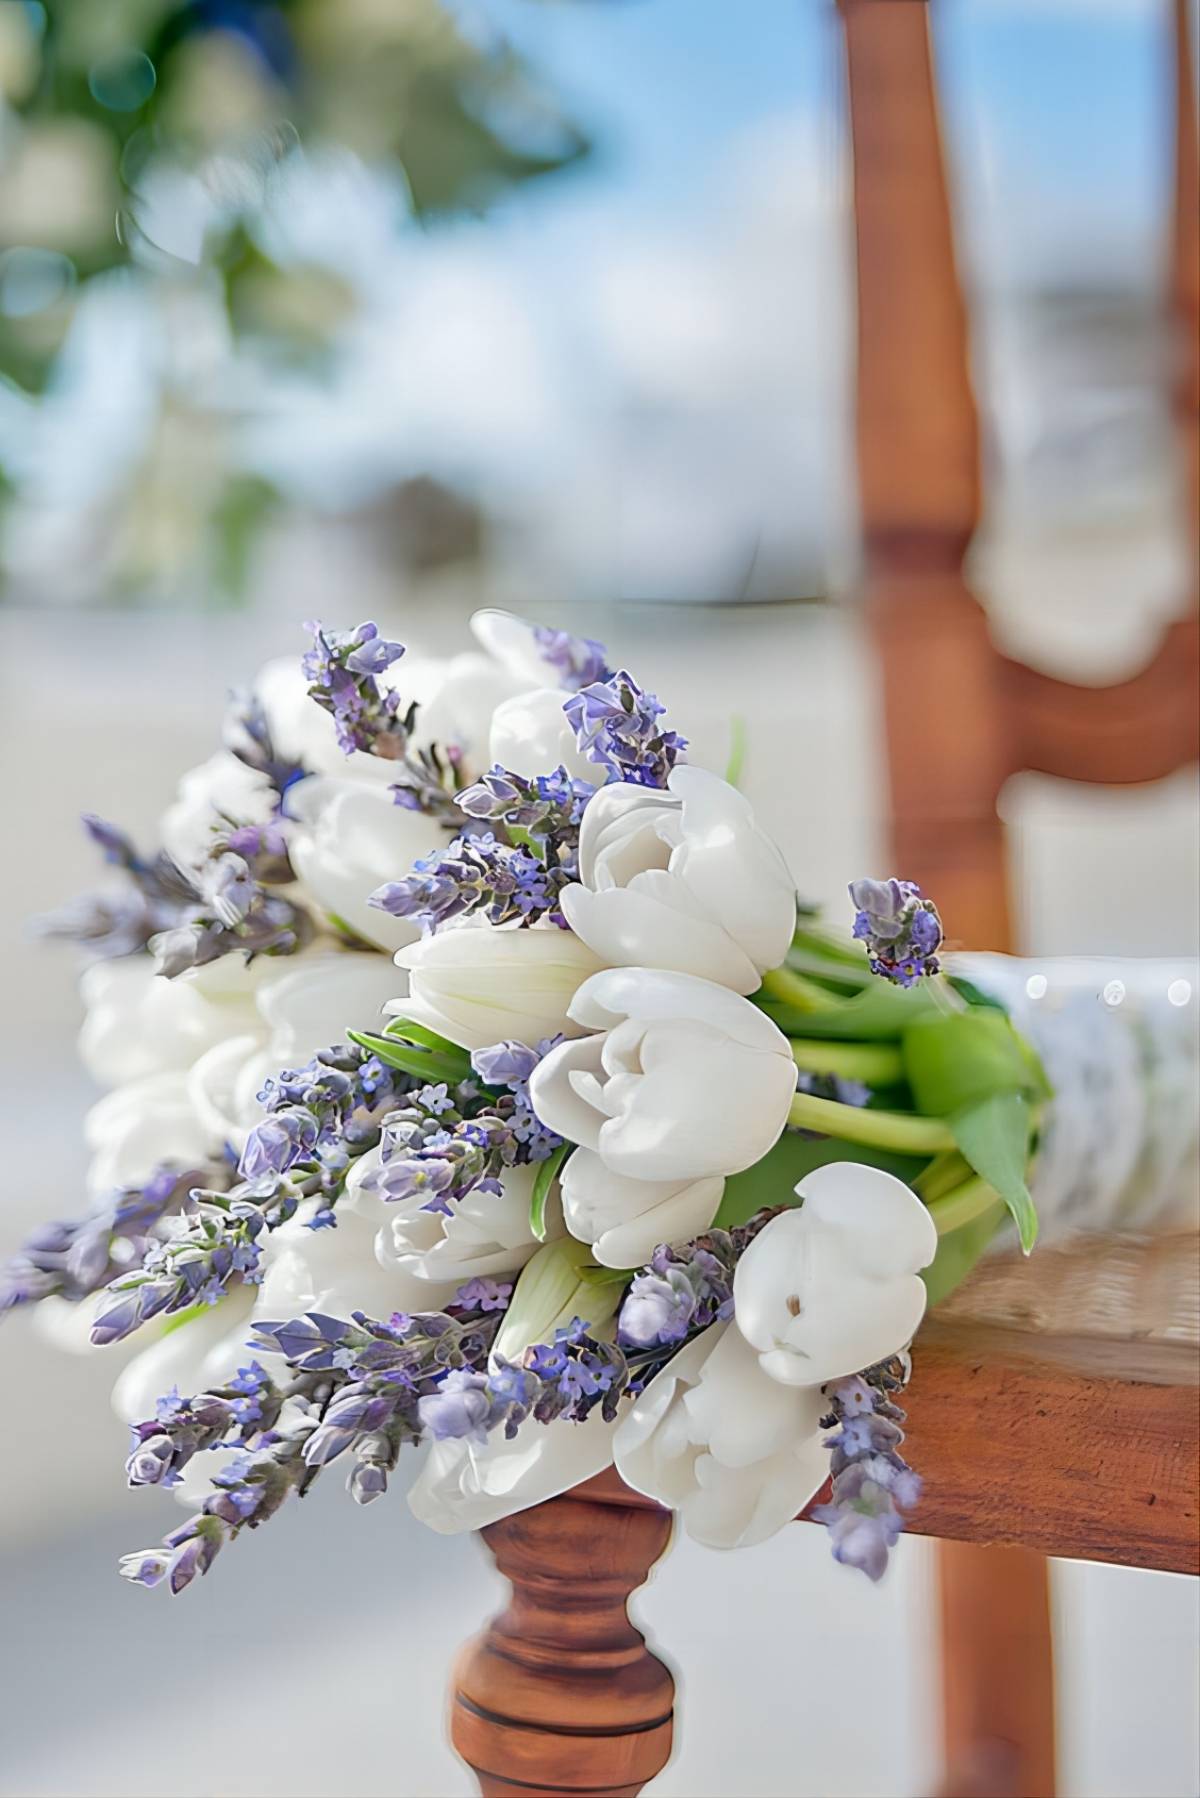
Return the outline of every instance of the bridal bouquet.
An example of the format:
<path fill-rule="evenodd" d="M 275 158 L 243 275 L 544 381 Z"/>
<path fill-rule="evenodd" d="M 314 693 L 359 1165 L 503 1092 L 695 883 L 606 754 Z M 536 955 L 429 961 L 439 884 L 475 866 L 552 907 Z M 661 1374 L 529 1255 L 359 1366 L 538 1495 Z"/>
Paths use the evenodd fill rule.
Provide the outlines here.
<path fill-rule="evenodd" d="M 368 624 L 340 634 L 315 625 L 303 663 L 272 663 L 230 706 L 220 751 L 184 777 L 152 855 L 96 817 L 84 821 L 117 880 L 48 922 L 88 951 L 82 1054 L 109 1092 L 88 1118 L 93 1197 L 80 1219 L 43 1228 L 4 1270 L 0 1306 L 37 1305 L 52 1332 L 119 1348 L 115 1406 L 133 1428 L 129 1483 L 177 1488 L 193 1511 L 159 1548 L 125 1557 L 128 1578 L 180 1592 L 243 1528 L 256 1528 L 339 1459 L 361 1504 L 381 1496 L 403 1458 L 419 1466 L 408 1503 L 435 1530 L 470 1529 L 559 1493 L 613 1463 L 630 1486 L 676 1509 L 693 1537 L 720 1548 L 764 1540 L 833 1479 L 823 1518 L 838 1558 L 879 1577 L 920 1484 L 900 1453 L 908 1351 L 927 1304 L 957 1283 L 1009 1218 L 1026 1252 L 1038 1231 L 1027 1171 L 1052 1132 L 1051 1089 L 1039 1055 L 987 978 L 941 967 L 942 925 L 932 901 L 904 880 L 855 880 L 843 935 L 821 926 L 735 783 L 691 764 L 661 705 L 594 642 L 487 612 L 474 621 L 480 648 L 446 663 L 418 662 Z"/>

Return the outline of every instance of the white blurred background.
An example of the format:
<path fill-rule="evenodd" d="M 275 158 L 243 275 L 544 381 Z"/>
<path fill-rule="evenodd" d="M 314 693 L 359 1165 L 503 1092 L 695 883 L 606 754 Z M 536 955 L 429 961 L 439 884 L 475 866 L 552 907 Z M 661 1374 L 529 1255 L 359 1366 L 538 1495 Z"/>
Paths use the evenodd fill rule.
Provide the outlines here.
<path fill-rule="evenodd" d="M 839 905 L 847 878 L 879 861 L 882 762 L 872 669 L 854 611 L 848 404 L 852 317 L 837 20 L 819 0 L 488 0 L 296 0 L 291 4 L 0 0 L 0 733 L 8 835 L 0 919 L 6 1172 L 0 1254 L 40 1218 L 74 1211 L 86 1164 L 78 1123 L 92 1095 L 71 1054 L 78 1014 L 70 954 L 26 940 L 26 917 L 89 883 L 94 869 L 75 820 L 94 808 L 147 839 L 180 771 L 210 753 L 225 688 L 299 643 L 298 621 L 373 618 L 417 648 L 453 648 L 475 603 L 498 603 L 605 638 L 719 767 L 733 712 L 751 721 L 746 783 L 809 896 Z M 170 1527 L 170 1501 L 123 1490 L 124 1430 L 106 1409 L 114 1355 L 61 1356 L 21 1316 L 0 1325 L 0 1376 L 8 1402 L 0 1499 L 0 1794 L 453 1794 L 472 1787 L 442 1738 L 441 1707 L 451 1653 L 499 1601 L 480 1546 L 421 1532 L 397 1499 L 360 1512 L 333 1486 L 237 1545 L 177 1604 L 118 1583 L 114 1556 Z M 1151 0 L 945 0 L 936 13 L 944 103 L 990 452 L 988 513 L 975 553 L 977 584 L 1005 646 L 1073 679 L 1112 679 L 1136 666 L 1185 589 L 1186 547 L 1168 422 L 1160 312 L 1168 198 L 1165 8 Z M 831 1565 L 822 1533 L 798 1526 L 762 1549 L 726 1559 L 677 1543 L 636 1608 L 682 1682 L 679 1752 L 655 1790 L 689 1795 L 914 1794 L 933 1789 L 937 1762 L 930 1546 L 908 1541 L 880 1590 Z M 1065 1798 L 1186 1798 L 1200 1789 L 1196 1584 L 1127 1570 L 1063 1565 L 1054 1570 Z M 1029 952 L 1196 953 L 1199 886 L 1196 781 L 1186 774 L 1149 791 L 1083 792 L 1027 776 L 1006 792 Z"/>

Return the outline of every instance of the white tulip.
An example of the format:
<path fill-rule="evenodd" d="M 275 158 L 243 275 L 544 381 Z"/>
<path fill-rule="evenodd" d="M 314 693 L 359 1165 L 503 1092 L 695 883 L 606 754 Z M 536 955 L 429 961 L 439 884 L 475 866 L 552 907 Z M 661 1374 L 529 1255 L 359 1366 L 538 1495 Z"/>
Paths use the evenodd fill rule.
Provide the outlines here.
<path fill-rule="evenodd" d="M 246 969 L 238 956 L 226 958 L 235 965 L 223 971 L 222 979 L 201 980 L 186 975 L 172 981 L 156 973 L 148 956 L 134 956 L 95 964 L 86 970 L 79 985 L 86 1013 L 79 1040 L 80 1054 L 88 1071 L 101 1085 L 116 1086 L 151 1074 L 188 1067 L 213 1044 L 253 1026 L 256 1019 L 255 998 L 262 969 Z"/>
<path fill-rule="evenodd" d="M 93 1156 L 88 1169 L 88 1189 L 98 1196 L 123 1187 L 141 1187 L 161 1165 L 170 1164 L 182 1169 L 201 1166 L 221 1148 L 223 1137 L 198 1115 L 191 1100 L 187 1073 L 175 1070 L 130 1082 L 102 1098 L 88 1113 L 84 1123 L 85 1140 Z"/>
<path fill-rule="evenodd" d="M 435 1282 L 418 1278 L 394 1262 L 385 1266 L 375 1255 L 377 1220 L 373 1210 L 338 1202 L 335 1226 L 312 1230 L 299 1215 L 270 1237 L 264 1255 L 264 1274 L 253 1316 L 279 1321 L 315 1312 L 348 1320 L 355 1309 L 385 1322 L 394 1312 L 439 1310 L 452 1300 L 460 1282 L 457 1278 Z"/>
<path fill-rule="evenodd" d="M 606 1033 L 559 1045 L 544 1058 L 532 1075 L 531 1094 L 536 1114 L 548 1128 L 598 1155 L 613 1172 L 649 1182 L 683 1182 L 734 1173 L 754 1164 L 775 1144 L 784 1128 L 795 1087 L 795 1069 L 788 1041 L 766 1015 L 735 992 L 688 974 L 623 967 L 598 973 L 579 988 L 569 1008 L 573 1023 Z"/>
<path fill-rule="evenodd" d="M 567 1160 L 560 1175 L 564 1218 L 569 1234 L 590 1245 L 595 1261 L 613 1268 L 638 1267 L 649 1261 L 658 1245 L 684 1242 L 702 1233 L 714 1220 L 725 1188 L 720 1176 L 691 1180 L 643 1180 L 613 1172 L 597 1153 L 578 1147 Z"/>
<path fill-rule="evenodd" d="M 571 927 L 609 965 L 639 965 L 690 973 L 747 994 L 759 987 L 761 974 L 782 964 L 792 938 L 796 914 L 795 884 L 777 847 L 757 828 L 749 802 L 728 783 L 699 767 L 678 767 L 670 774 L 667 792 L 616 782 L 599 790 L 584 809 L 580 838 L 580 883 L 565 888 L 561 905 Z"/>
<path fill-rule="evenodd" d="M 879 1169 L 852 1163 L 832 1163 L 811 1173 L 795 1188 L 804 1205 L 778 1215 L 759 1233 L 739 1261 L 734 1278 L 735 1321 L 742 1335 L 758 1352 L 763 1372 L 789 1386 L 814 1386 L 858 1372 L 902 1350 L 912 1338 L 924 1314 L 926 1291 L 917 1271 L 931 1262 L 937 1250 L 937 1232 L 927 1208 L 904 1182 Z"/>
<path fill-rule="evenodd" d="M 499 706 L 531 684 L 529 680 L 512 672 L 487 655 L 469 652 L 452 658 L 445 668 L 444 676 L 418 713 L 416 741 L 457 746 L 471 770 L 485 772 L 493 715 Z"/>
<path fill-rule="evenodd" d="M 454 1203 L 450 1215 L 424 1209 L 425 1195 L 422 1191 L 391 1203 L 380 1198 L 382 1163 L 378 1148 L 361 1157 L 350 1172 L 347 1190 L 353 1204 L 376 1222 L 375 1254 L 382 1265 L 424 1283 L 452 1282 L 454 1287 L 472 1278 L 514 1274 L 533 1256 L 539 1245 L 529 1227 L 529 1210 L 535 1167 L 523 1166 L 505 1170 L 501 1176 L 502 1195 L 477 1191 Z M 553 1199 L 547 1209 L 548 1234 L 561 1234 L 561 1212 Z"/>
<path fill-rule="evenodd" d="M 549 666 L 537 641 L 534 626 L 520 616 L 499 608 L 485 608 L 474 613 L 470 621 L 470 628 L 476 640 L 490 658 L 524 688 L 545 686 Z"/>
<path fill-rule="evenodd" d="M 582 753 L 563 709 L 567 696 L 561 689 L 539 688 L 519 694 L 498 705 L 492 719 L 490 738 L 490 761 L 527 778 L 551 773 L 561 765 L 571 777 L 596 784 L 603 778 L 602 771 Z"/>
<path fill-rule="evenodd" d="M 581 1422 L 544 1425 L 531 1416 L 520 1425 L 513 1439 L 506 1441 L 502 1427 L 494 1430 L 483 1445 L 464 1438 L 434 1441 L 407 1499 L 415 1517 L 442 1535 L 478 1529 L 561 1494 L 600 1472 L 611 1463 L 615 1424 L 604 1421 L 598 1406 Z"/>
<path fill-rule="evenodd" d="M 578 988 L 602 965 L 592 951 L 570 932 L 551 926 L 514 928 L 473 924 L 439 932 L 396 954 L 396 964 L 410 970 L 409 997 L 389 1008 L 434 1030 L 465 1049 L 477 1049 L 510 1039 L 533 1046 L 560 1033 L 577 1035 L 586 1023 L 572 1024 L 567 1010 Z"/>
<path fill-rule="evenodd" d="M 826 1407 L 819 1390 L 783 1386 L 763 1373 L 752 1350 L 732 1324 L 712 1326 L 681 1349 L 636 1399 L 615 1433 L 614 1457 L 619 1474 L 634 1489 L 679 1512 L 688 1534 L 709 1547 L 728 1548 L 751 1545 L 767 1539 L 801 1511 L 829 1474 L 829 1459 L 821 1441 L 820 1418 Z"/>
<path fill-rule="evenodd" d="M 390 962 L 381 955 L 333 949 L 305 952 L 278 964 L 284 971 L 258 991 L 256 1030 L 219 1043 L 196 1062 L 189 1075 L 189 1093 L 196 1115 L 210 1136 L 240 1152 L 249 1130 L 263 1113 L 257 1097 L 267 1077 L 305 1064 L 317 1051 L 344 1040 L 347 1029 L 373 1030 L 379 1025 L 384 1004 L 396 985 Z"/>
<path fill-rule="evenodd" d="M 441 846 L 445 838 L 427 816 L 396 804 L 389 790 L 348 778 L 314 776 L 296 784 L 289 792 L 288 846 L 293 867 L 307 893 L 326 914 L 350 927 L 359 937 L 390 953 L 415 939 L 419 930 L 410 920 L 393 917 L 369 903 L 372 894 L 384 883 L 408 876 L 416 860 Z"/>
<path fill-rule="evenodd" d="M 160 820 L 160 841 L 167 854 L 183 869 L 196 869 L 209 858 L 215 828 L 232 824 L 267 824 L 275 814 L 276 793 L 265 775 L 251 768 L 228 751 L 222 750 L 181 776 L 176 797 Z"/>

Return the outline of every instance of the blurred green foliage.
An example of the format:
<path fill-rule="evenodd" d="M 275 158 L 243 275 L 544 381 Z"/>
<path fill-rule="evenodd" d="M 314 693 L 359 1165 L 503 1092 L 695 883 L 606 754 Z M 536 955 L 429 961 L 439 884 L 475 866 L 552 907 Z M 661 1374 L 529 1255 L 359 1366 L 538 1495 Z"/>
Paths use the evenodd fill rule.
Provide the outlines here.
<path fill-rule="evenodd" d="M 507 44 L 470 35 L 442 0 L 44 0 L 4 0 L 0 7 L 0 85 L 7 107 L 0 149 L 0 371 L 32 392 L 42 384 L 65 331 L 79 284 L 119 263 L 154 261 L 138 211 L 139 189 L 162 166 L 195 170 L 235 202 L 204 251 L 205 262 L 251 290 L 234 308 L 235 328 L 250 319 L 265 329 L 278 316 L 282 337 L 313 330 L 282 298 L 269 266 L 238 227 L 236 200 L 253 209 L 268 169 L 299 142 L 342 145 L 370 165 L 400 168 L 417 219 L 464 211 L 480 212 L 516 183 L 562 169 L 586 154 L 587 140 Z"/>
<path fill-rule="evenodd" d="M 393 195 L 396 233 L 451 215 L 481 214 L 516 185 L 576 164 L 589 142 L 510 45 L 451 0 L 0 0 L 0 504 L 7 528 L 20 510 L 33 521 L 17 560 L 31 598 L 55 582 L 54 543 L 73 571 L 90 566 L 96 596 L 125 601 L 198 590 L 213 604 L 238 596 L 259 530 L 278 512 L 283 497 L 237 457 L 237 420 L 269 391 L 273 372 L 289 366 L 320 382 L 362 298 L 354 267 L 310 233 L 276 262 L 266 221 L 281 179 L 286 215 L 297 198 L 286 182 L 308 154 L 349 157 Z M 155 391 L 114 448 L 95 382 L 97 357 L 129 355 L 128 330 L 140 333 L 142 362 Z M 83 436 L 93 457 L 85 498 L 52 473 Z M 8 528 L 0 537 L 5 569 L 12 574 Z M 122 346 L 105 336 L 132 318 Z"/>

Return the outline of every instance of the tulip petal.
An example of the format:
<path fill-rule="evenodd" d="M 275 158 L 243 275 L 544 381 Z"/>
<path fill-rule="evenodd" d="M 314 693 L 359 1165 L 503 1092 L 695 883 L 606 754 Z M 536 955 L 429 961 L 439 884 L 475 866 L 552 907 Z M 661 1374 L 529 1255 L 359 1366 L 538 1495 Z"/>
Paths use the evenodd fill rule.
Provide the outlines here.
<path fill-rule="evenodd" d="M 684 1346 L 646 1388 L 621 1423 L 614 1439 L 614 1458 L 621 1477 L 635 1489 L 678 1510 L 688 1534 L 710 1547 L 729 1548 L 763 1541 L 795 1516 L 819 1488 L 828 1474 L 828 1457 L 822 1446 L 818 1424 L 820 1408 L 816 1395 L 788 1394 L 781 1409 L 753 1356 L 743 1354 L 733 1328 L 718 1324 Z M 761 1458 L 720 1460 L 706 1436 L 710 1417 L 724 1430 L 731 1416 L 744 1410 L 751 1412 L 751 1425 L 721 1438 L 720 1445 L 731 1456 L 751 1454 L 753 1432 L 757 1429 Z M 733 1349 L 722 1352 L 733 1337 Z"/>
<path fill-rule="evenodd" d="M 795 883 L 777 846 L 756 825 L 750 803 L 724 780 L 701 768 L 686 765 L 676 768 L 669 778 L 669 791 L 683 801 L 682 841 L 670 864 L 718 925 L 735 939 L 760 973 L 777 966 L 785 959 L 797 919 Z"/>
<path fill-rule="evenodd" d="M 628 1017 L 644 1023 L 684 1019 L 710 1025 L 745 1047 L 786 1056 L 791 1062 L 791 1051 L 787 1040 L 765 1013 L 738 994 L 712 982 L 689 974 L 644 967 L 607 968 L 584 980 L 571 1001 L 570 1016 L 586 1029 L 603 1030 Z"/>
<path fill-rule="evenodd" d="M 637 1267 L 647 1262 L 660 1244 L 679 1244 L 707 1229 L 718 1211 L 724 1187 L 724 1179 L 645 1181 L 614 1173 L 597 1154 L 579 1148 L 568 1160 L 562 1174 L 563 1213 L 568 1231 L 580 1241 L 591 1243 L 595 1259 L 604 1267 Z"/>
<path fill-rule="evenodd" d="M 765 1226 L 740 1259 L 733 1281 L 737 1329 L 759 1353 L 764 1372 L 788 1386 L 816 1386 L 866 1368 L 902 1350 L 914 1334 L 924 1313 L 927 1292 L 917 1273 L 936 1250 L 936 1233 L 921 1202 L 905 1184 L 875 1168 L 838 1163 L 803 1181 L 804 1207 L 783 1213 Z"/>
<path fill-rule="evenodd" d="M 602 1113 L 579 1092 L 576 1077 L 590 1073 L 594 1081 L 602 1071 L 603 1038 L 589 1037 L 559 1045 L 545 1056 L 535 1069 L 530 1080 L 530 1093 L 533 1110 L 542 1124 L 567 1140 L 593 1150 L 598 1146 Z"/>
<path fill-rule="evenodd" d="M 661 879 L 676 886 L 681 903 L 667 904 L 639 886 L 647 875 L 638 875 L 625 887 L 593 891 L 582 885 L 568 886 L 561 896 L 562 910 L 573 930 L 606 964 L 623 965 L 636 963 L 713 980 L 744 995 L 754 991 L 760 984 L 759 972 L 729 934 L 714 922 L 692 915 L 686 889 L 664 872 Z"/>
<path fill-rule="evenodd" d="M 409 1507 L 420 1521 L 444 1535 L 476 1530 L 556 1496 L 604 1470 L 611 1462 L 615 1424 L 606 1422 L 597 1407 L 583 1422 L 545 1425 L 530 1416 L 509 1441 L 498 1428 L 483 1445 L 462 1439 L 434 1442 L 408 1497 Z"/>

